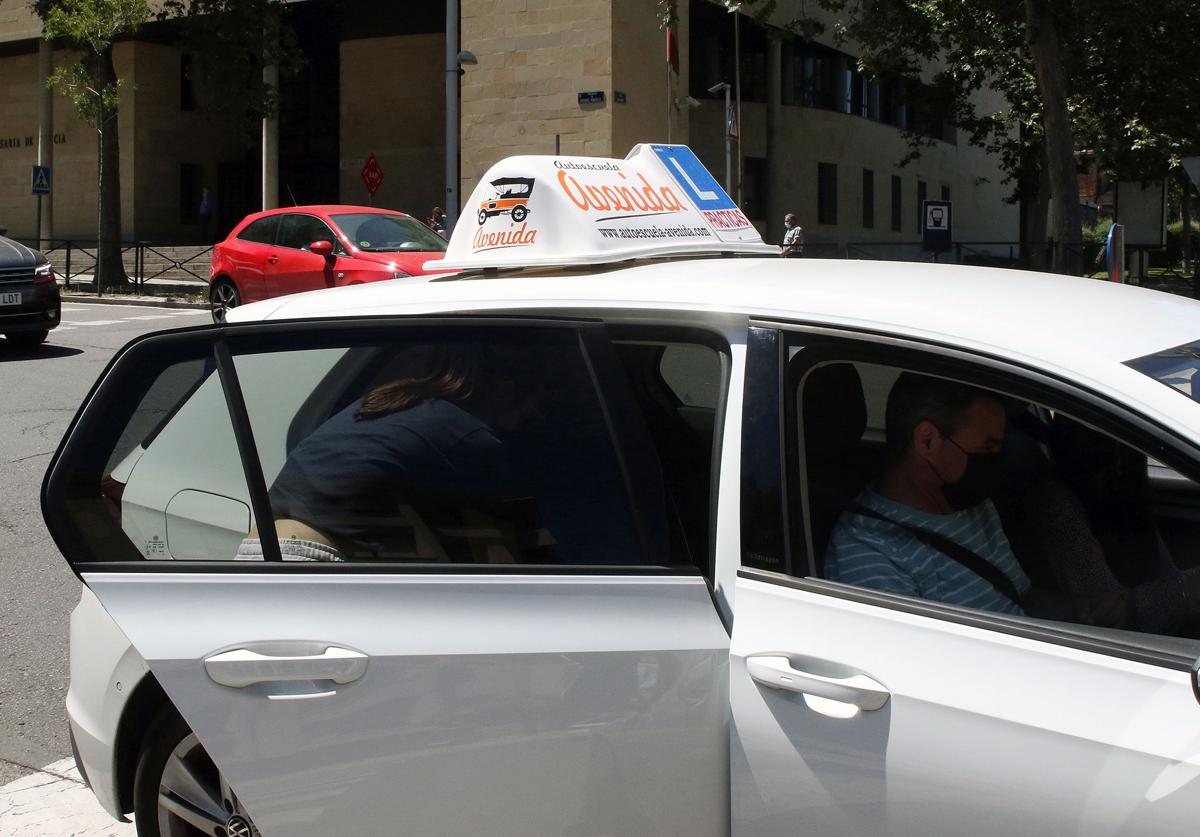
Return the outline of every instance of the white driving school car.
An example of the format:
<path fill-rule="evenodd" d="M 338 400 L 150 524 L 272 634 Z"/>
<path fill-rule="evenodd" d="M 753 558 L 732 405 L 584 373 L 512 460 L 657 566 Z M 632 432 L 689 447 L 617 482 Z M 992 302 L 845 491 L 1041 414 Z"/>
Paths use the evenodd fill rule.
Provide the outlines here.
<path fill-rule="evenodd" d="M 462 271 L 444 281 L 379 283 L 303 294 L 237 308 L 226 325 L 151 334 L 127 345 L 98 380 L 54 458 L 42 491 L 47 526 L 86 588 L 71 621 L 70 725 L 81 772 L 114 818 L 134 813 L 139 835 L 555 835 L 1174 834 L 1191 832 L 1200 806 L 1200 633 L 1185 584 L 1200 562 L 1200 303 L 1134 287 L 1026 272 L 921 264 L 779 259 L 686 147 L 642 145 L 624 159 L 519 156 L 494 165 L 466 206 L 479 206 L 498 179 L 530 181 L 524 212 L 467 218 L 457 226 L 443 265 Z M 905 371 L 968 383 L 1004 399 L 1006 483 L 992 498 L 1026 573 L 1033 485 L 1069 468 L 1058 430 L 1076 424 L 1102 441 L 1088 449 L 1097 474 L 1119 459 L 1139 466 L 1111 485 L 1162 545 L 1153 559 L 1102 553 L 1128 600 L 1162 605 L 1122 624 L 995 613 L 828 580 L 823 565 L 833 523 L 880 470 L 889 391 Z M 1106 543 L 1109 519 L 1042 519 L 1042 537 Z"/>

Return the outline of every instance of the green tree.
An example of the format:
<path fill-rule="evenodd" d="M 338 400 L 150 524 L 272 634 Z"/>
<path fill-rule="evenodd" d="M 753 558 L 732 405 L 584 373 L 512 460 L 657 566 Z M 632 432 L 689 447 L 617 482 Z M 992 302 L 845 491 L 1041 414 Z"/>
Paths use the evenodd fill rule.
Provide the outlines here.
<path fill-rule="evenodd" d="M 97 209 L 97 245 L 95 279 L 97 291 L 127 282 L 121 254 L 121 194 L 119 160 L 119 111 L 121 82 L 117 76 L 113 60 L 113 48 L 116 41 L 135 33 L 151 16 L 147 0 L 37 0 L 30 6 L 42 20 L 44 37 L 59 41 L 80 56 L 75 63 L 57 68 L 49 82 L 71 101 L 78 116 L 93 126 L 97 135 L 98 186 Z"/>
<path fill-rule="evenodd" d="M 278 109 L 278 90 L 264 79 L 263 68 L 270 65 L 277 67 L 280 79 L 292 76 L 301 69 L 305 61 L 293 28 L 287 20 L 285 0 L 166 0 L 157 16 L 161 20 L 175 20 L 181 24 L 181 44 L 192 56 L 191 77 L 197 91 L 197 102 L 200 110 L 251 135 L 256 132 L 262 119 L 274 116 Z"/>
<path fill-rule="evenodd" d="M 878 78 L 916 79 L 926 77 L 928 67 L 937 67 L 927 85 L 908 85 L 909 106 L 931 111 L 952 121 L 974 143 L 997 157 L 1014 188 L 1013 199 L 1027 198 L 1039 206 L 1031 215 L 1044 221 L 1046 200 L 1052 203 L 1056 249 L 1055 269 L 1076 274 L 1081 268 L 1081 223 L 1076 175 L 1076 152 L 1087 150 L 1114 178 L 1133 179 L 1165 176 L 1183 154 L 1200 146 L 1200 63 L 1190 58 L 1195 33 L 1200 27 L 1200 5 L 1191 0 L 1168 0 L 1132 7 L 1120 0 L 818 0 L 831 15 L 834 37 L 858 44 L 860 69 Z M 819 21 L 804 18 L 780 23 L 780 0 L 725 0 L 724 4 L 808 37 L 824 29 Z M 986 89 L 998 92 L 1006 100 L 1003 109 L 982 109 L 978 94 Z M 911 131 L 909 160 L 933 140 Z M 663 21 L 674 15 L 678 0 L 660 0 Z M 1026 238 L 1041 241 L 1046 231 L 1035 227 Z"/>
<path fill-rule="evenodd" d="M 1024 0 L 1020 4 L 1003 0 L 822 0 L 822 5 L 840 15 L 837 31 L 865 46 L 861 62 L 871 73 L 917 75 L 922 65 L 939 67 L 932 83 L 949 116 L 973 141 L 998 155 L 1016 189 L 1014 197 L 1044 197 L 1048 188 L 1058 248 L 1054 268 L 1071 274 L 1081 271 L 1081 231 L 1076 166 L 1077 152 L 1086 151 L 1111 175 L 1121 179 L 1160 178 L 1178 164 L 1179 153 L 1200 143 L 1200 124 L 1195 117 L 1200 95 L 1200 63 L 1190 59 L 1191 43 L 1200 21 L 1200 7 L 1191 0 L 1169 0 L 1132 7 L 1122 0 Z M 1008 108 L 1001 111 L 981 111 L 976 94 L 985 87 L 1003 94 Z"/>

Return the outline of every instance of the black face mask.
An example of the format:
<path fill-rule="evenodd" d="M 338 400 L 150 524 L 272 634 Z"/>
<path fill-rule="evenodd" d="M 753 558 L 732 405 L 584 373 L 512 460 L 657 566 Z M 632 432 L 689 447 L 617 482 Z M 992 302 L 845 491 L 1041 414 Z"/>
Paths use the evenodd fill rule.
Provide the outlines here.
<path fill-rule="evenodd" d="M 943 437 L 959 448 L 967 458 L 967 465 L 962 477 L 956 483 L 948 484 L 934 468 L 934 473 L 943 481 L 942 492 L 947 502 L 953 510 L 960 511 L 980 504 L 990 497 L 998 484 L 1003 468 L 1002 453 L 968 453 L 946 433 L 942 432 Z"/>

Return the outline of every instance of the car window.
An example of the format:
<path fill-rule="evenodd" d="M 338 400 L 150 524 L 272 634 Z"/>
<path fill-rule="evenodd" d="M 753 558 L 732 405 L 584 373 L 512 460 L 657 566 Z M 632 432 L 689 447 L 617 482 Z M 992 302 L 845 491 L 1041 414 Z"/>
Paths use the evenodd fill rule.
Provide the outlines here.
<path fill-rule="evenodd" d="M 273 325 L 234 329 L 224 338 L 232 348 L 223 374 L 209 336 L 180 334 L 146 340 L 123 353 L 89 407 L 51 482 L 67 511 L 63 536 L 77 539 L 77 562 L 154 560 L 356 562 L 601 566 L 676 565 L 711 570 L 712 482 L 718 405 L 727 363 L 722 349 L 688 340 L 608 338 L 599 326 L 550 327 L 540 320 L 533 326 L 329 326 L 300 333 Z M 668 355 L 674 381 L 691 381 L 708 395 L 693 405 L 683 401 L 659 371 Z"/>
<path fill-rule="evenodd" d="M 715 409 L 721 394 L 721 367 L 719 355 L 710 347 L 698 344 L 678 343 L 664 346 L 659 366 L 662 379 L 684 406 Z"/>
<path fill-rule="evenodd" d="M 238 239 L 255 243 L 274 244 L 279 223 L 279 216 L 270 216 L 253 222 L 240 232 L 237 237 Z"/>
<path fill-rule="evenodd" d="M 288 214 L 283 216 L 280 222 L 277 244 L 284 247 L 307 250 L 312 243 L 319 240 L 331 241 L 337 249 L 338 240 L 326 223 L 314 216 L 303 214 Z"/>
<path fill-rule="evenodd" d="M 362 250 L 375 252 L 414 251 L 445 252 L 447 242 L 426 226 L 407 216 L 376 213 L 340 213 L 331 216 L 332 220 L 345 234 L 349 240 Z"/>
<path fill-rule="evenodd" d="M 303 364 L 330 370 L 344 356 L 354 356 L 359 374 L 326 376 L 316 381 L 277 374 L 280 360 L 288 369 L 298 364 L 293 351 L 245 351 L 234 356 L 239 377 L 263 389 L 246 400 L 250 423 L 264 466 L 273 521 L 286 558 L 333 561 L 622 565 L 663 562 L 666 550 L 666 515 L 660 473 L 653 474 L 660 508 L 649 510 L 648 532 L 638 532 L 621 458 L 575 335 L 570 332 L 446 329 L 306 352 Z M 323 396 L 323 413 L 303 416 L 306 426 L 298 434 L 291 419 L 315 394 Z M 287 454 L 277 471 L 266 459 L 282 448 Z M 255 547 L 253 532 L 242 552 L 250 555 Z"/>
<path fill-rule="evenodd" d="M 232 557 L 250 529 L 252 521 L 249 493 L 225 398 L 209 348 L 205 346 L 178 352 L 164 347 L 155 358 L 146 357 L 124 377 L 100 419 L 78 451 L 70 481 L 64 487 L 62 507 L 79 532 L 87 538 L 90 553 L 103 560 L 207 560 Z"/>
<path fill-rule="evenodd" d="M 1200 487 L 1179 473 L 1159 474 L 1144 452 L 1122 440 L 1112 428 L 1101 429 L 1055 405 L 1014 399 L 1005 392 L 895 366 L 857 361 L 821 360 L 792 377 L 795 422 L 787 450 L 797 477 L 787 504 L 796 523 L 792 551 L 807 552 L 808 560 L 792 560 L 796 572 L 869 589 L 991 612 L 1172 637 L 1190 637 L 1200 618 Z M 881 406 L 885 417 L 882 437 L 870 427 Z"/>
<path fill-rule="evenodd" d="M 1129 361 L 1125 364 L 1182 393 L 1195 401 L 1200 401 L 1200 379 L 1196 374 L 1200 367 L 1200 341 L 1190 343 L 1167 349 Z"/>

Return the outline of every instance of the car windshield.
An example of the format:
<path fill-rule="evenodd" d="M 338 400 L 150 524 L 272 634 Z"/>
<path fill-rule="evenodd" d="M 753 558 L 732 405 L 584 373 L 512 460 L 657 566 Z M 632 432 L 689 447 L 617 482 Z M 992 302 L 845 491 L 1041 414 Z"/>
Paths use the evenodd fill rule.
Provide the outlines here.
<path fill-rule="evenodd" d="M 424 251 L 445 252 L 447 242 L 424 225 L 408 217 L 396 215 L 369 213 L 348 213 L 332 215 L 334 222 L 359 249 L 372 252 L 411 251 Z"/>
<path fill-rule="evenodd" d="M 1151 377 L 1160 382 L 1177 390 L 1194 400 L 1200 401 L 1200 375 L 1197 374 L 1200 369 L 1200 341 L 1196 341 L 1125 362 L 1126 365 Z"/>

